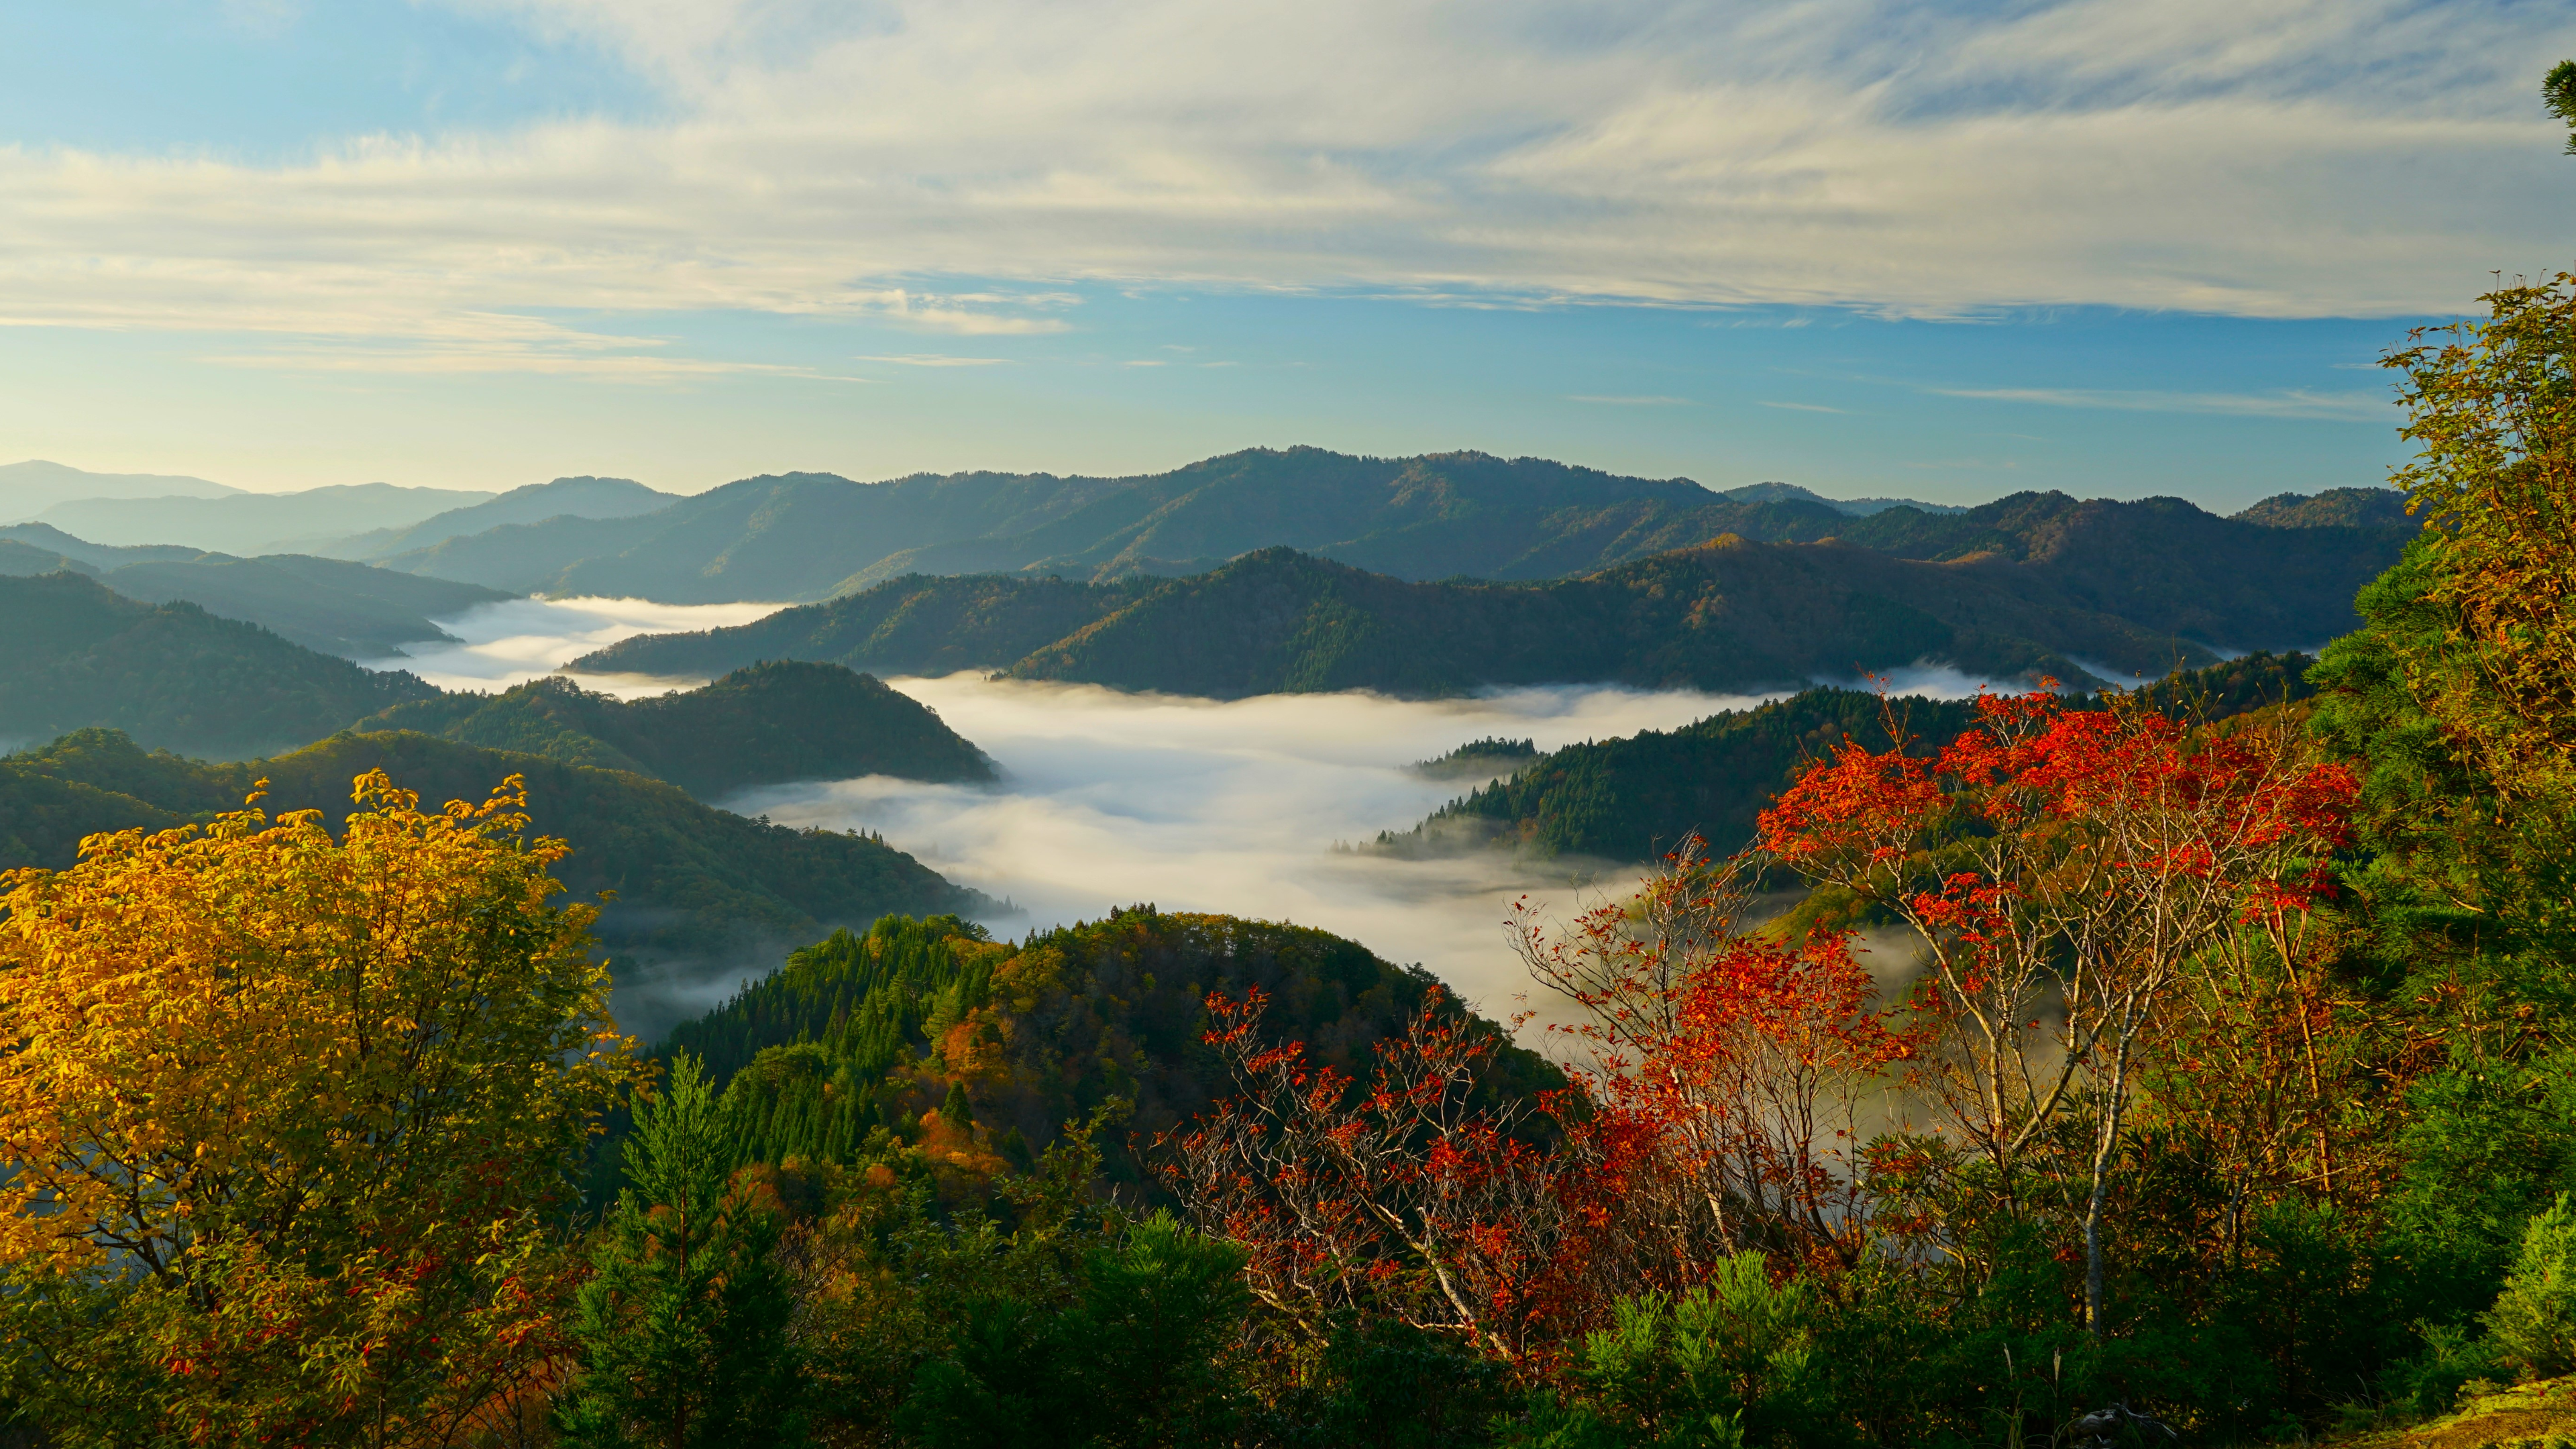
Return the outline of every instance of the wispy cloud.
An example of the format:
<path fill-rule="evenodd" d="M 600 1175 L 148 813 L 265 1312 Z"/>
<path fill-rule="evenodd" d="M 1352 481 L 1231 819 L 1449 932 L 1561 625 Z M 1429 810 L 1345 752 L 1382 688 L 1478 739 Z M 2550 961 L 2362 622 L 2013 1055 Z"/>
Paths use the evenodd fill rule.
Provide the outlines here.
<path fill-rule="evenodd" d="M 297 345 L 250 353 L 208 355 L 201 360 L 229 367 L 312 373 L 369 373 L 414 375 L 533 374 L 614 382 L 661 384 L 734 376 L 753 376 L 865 385 L 872 379 L 830 373 L 799 365 L 706 359 L 643 353 L 590 353 L 501 346 L 413 346 L 393 345 Z"/>
<path fill-rule="evenodd" d="M 1783 401 L 1760 401 L 1757 405 L 1769 408 L 1835 414 L 1844 414 L 1849 410 L 1823 405 Z"/>
<path fill-rule="evenodd" d="M 2047 1 L 1999 8 L 1814 0 L 1791 22 L 1764 0 L 1624 0 L 1574 21 L 1554 0 L 1327 0 L 1235 7 L 1213 22 L 1201 0 L 897 0 L 858 9 L 744 0 L 444 0 L 618 54 L 666 92 L 661 120 L 565 118 L 494 133 L 319 138 L 302 158 L 254 165 L 195 154 L 0 148 L 0 323 L 425 339 L 451 334 L 468 314 L 737 312 L 876 319 L 928 333 L 997 337 L 1066 331 L 1065 284 L 1353 290 L 1475 306 L 1804 304 L 1955 318 L 2002 307 L 2084 304 L 2266 316 L 2381 315 L 2456 309 L 2498 268 L 2535 271 L 2563 253 L 2566 161 L 2531 96 L 2530 56 L 2576 53 L 2576 11 L 2495 0 Z M 234 0 L 244 15 L 293 14 L 276 0 Z"/>
<path fill-rule="evenodd" d="M 853 360 L 879 362 L 911 367 L 944 368 L 1007 365 L 1010 359 L 954 356 L 937 354 L 906 354 L 902 355 L 860 355 Z"/>
<path fill-rule="evenodd" d="M 1697 404 L 1692 399 L 1660 395 L 1567 395 L 1567 400 L 1585 403 L 1618 406 L 1692 406 Z"/>
<path fill-rule="evenodd" d="M 2324 393 L 2296 389 L 2267 393 L 2211 393 L 2166 391 L 2017 388 L 1969 389 L 1927 388 L 1936 396 L 2071 408 L 2388 423 L 2392 404 L 2388 396 L 2369 393 Z"/>

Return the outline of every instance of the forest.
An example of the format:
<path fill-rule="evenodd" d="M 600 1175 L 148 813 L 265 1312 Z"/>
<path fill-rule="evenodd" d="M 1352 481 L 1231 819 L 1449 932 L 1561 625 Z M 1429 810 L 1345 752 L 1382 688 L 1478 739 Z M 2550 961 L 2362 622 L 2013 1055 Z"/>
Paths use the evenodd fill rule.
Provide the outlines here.
<path fill-rule="evenodd" d="M 1657 772 L 1728 771 L 1761 797 L 1703 802 L 1746 838 L 1625 841 L 1669 851 L 1633 894 L 1566 922 L 1523 910 L 1511 926 L 1540 1016 L 1502 1024 L 1468 1013 L 1433 980 L 1320 931 L 1146 906 L 1005 942 L 937 899 L 880 908 L 645 1049 L 607 1015 L 598 912 L 565 888 L 693 878 L 727 820 L 657 780 L 419 734 L 345 734 L 289 759 L 208 767 L 94 731 L 9 764 L 30 786 L 118 798 L 129 823 L 0 880 L 0 1136 L 14 1171 L 0 1187 L 0 1407 L 30 1444 L 1884 1446 L 2550 1442 L 2576 1432 L 2576 829 L 2576 553 L 2563 546 L 2576 502 L 2576 276 L 2494 292 L 2489 313 L 2394 352 L 2419 455 L 2399 473 L 2421 530 L 2354 602 L 2359 624 L 2312 660 L 2269 658 L 2132 691 L 1994 693 L 1913 716 L 1864 693 L 1815 694 L 1711 724 L 1711 757 L 1616 766 L 1491 739 L 1462 751 L 1538 790 L 1644 799 Z M 614 709 L 539 694 L 504 710 L 558 728 Z"/>

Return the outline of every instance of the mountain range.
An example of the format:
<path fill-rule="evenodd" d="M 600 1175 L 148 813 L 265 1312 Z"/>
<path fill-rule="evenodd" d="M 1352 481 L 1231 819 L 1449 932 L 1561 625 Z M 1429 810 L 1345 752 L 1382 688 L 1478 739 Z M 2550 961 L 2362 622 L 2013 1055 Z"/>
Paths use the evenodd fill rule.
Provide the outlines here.
<path fill-rule="evenodd" d="M 703 688 L 624 703 L 550 678 L 495 694 L 447 693 L 405 671 L 371 671 L 185 602 L 150 604 L 123 597 L 80 572 L 59 571 L 36 577 L 0 576 L 0 614 L 16 632 L 15 648 L 0 652 L 0 749 L 95 727 L 119 730 L 149 748 L 234 761 L 279 752 L 346 731 L 415 732 L 453 742 L 658 779 L 708 798 L 749 785 L 874 774 L 943 781 L 990 779 L 992 764 L 929 709 L 873 679 L 831 664 L 774 664 L 736 672 Z M 332 568 L 364 571 L 366 566 L 314 559 Z"/>
<path fill-rule="evenodd" d="M 574 661 L 582 671 L 701 677 L 761 659 L 827 660 L 881 673 L 936 674 L 960 669 L 1215 697 L 1365 688 L 1400 695 L 1451 695 L 1490 685 L 1599 682 L 1731 691 L 1796 685 L 1935 662 L 1994 679 L 2051 675 L 2074 682 L 2150 677 L 2277 641 L 2319 642 L 2349 628 L 2352 592 L 2395 558 L 2407 528 L 2277 527 L 2217 518 L 2172 499 L 2122 504 L 2029 494 L 1948 516 L 1900 507 L 1844 521 L 1892 545 L 1886 552 L 1849 537 L 1805 543 L 1755 542 L 1733 535 L 1548 583 L 1410 582 L 1278 547 L 1247 554 L 1202 575 L 1089 583 L 996 576 L 901 578 L 729 629 L 631 638 Z"/>
<path fill-rule="evenodd" d="M 588 519 L 619 519 L 652 512 L 677 502 L 680 496 L 657 491 L 631 480 L 578 475 L 520 487 L 470 505 L 454 508 L 409 525 L 384 527 L 313 545 L 312 551 L 329 557 L 372 561 L 423 549 L 451 539 L 510 525 L 539 523 L 562 515 Z"/>
<path fill-rule="evenodd" d="M 186 497 L 217 498 L 242 493 L 240 489 L 198 478 L 181 475 L 95 473 L 45 460 L 29 460 L 0 466 L 0 523 L 29 519 L 52 505 L 81 499 Z"/>
<path fill-rule="evenodd" d="M 181 544 L 205 550 L 241 553 L 308 551 L 312 545 L 365 530 L 408 525 L 442 512 L 490 500 L 491 493 L 365 483 L 278 493 L 238 492 L 216 497 L 173 496 L 142 498 L 86 497 L 51 504 L 33 518 L 88 541 L 109 545 Z"/>
<path fill-rule="evenodd" d="M 569 515 L 597 519 L 621 518 L 660 509 L 679 499 L 630 480 L 587 476 L 560 478 L 503 492 L 402 487 L 381 483 L 330 486 L 290 492 L 252 493 L 193 478 L 94 474 L 40 461 L 0 467 L 0 525 L 15 521 L 44 524 L 96 547 L 169 546 L 233 554 L 297 553 L 366 561 L 431 546 L 454 537 Z"/>
<path fill-rule="evenodd" d="M 812 472 L 744 479 L 627 519 L 562 518 L 490 529 L 385 558 L 389 566 L 518 592 L 631 596 L 678 603 L 824 600 L 907 575 L 1001 574 L 1092 581 L 1202 573 L 1249 552 L 1279 545 L 1411 582 L 1461 578 L 1527 582 L 1576 576 L 1731 533 L 1756 542 L 1844 541 L 1906 558 L 1945 562 L 1985 552 L 2074 574 L 2085 560 L 2119 572 L 2124 549 L 2157 549 L 2181 569 L 2162 587 L 2175 602 L 2218 590 L 2234 607 L 2264 592 L 2241 568 L 2250 561 L 2305 598 L 2355 550 L 2386 556 L 2411 526 L 2403 522 L 2314 527 L 2220 518 L 2176 498 L 2120 503 L 2033 492 L 1955 513 L 1890 499 L 1847 505 L 1772 483 L 1717 494 L 1687 479 L 1643 480 L 1540 460 L 1460 453 L 1387 460 L 1298 448 L 1239 452 L 1160 474 L 1118 479 L 994 473 L 919 475 L 870 485 Z M 2349 586 L 2330 611 L 2348 617 Z"/>

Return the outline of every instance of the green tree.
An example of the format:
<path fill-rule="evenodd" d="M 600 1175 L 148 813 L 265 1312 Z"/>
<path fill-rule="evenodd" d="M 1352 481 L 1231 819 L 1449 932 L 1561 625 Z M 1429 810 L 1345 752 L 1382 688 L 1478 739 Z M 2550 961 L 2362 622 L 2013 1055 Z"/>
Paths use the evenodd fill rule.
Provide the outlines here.
<path fill-rule="evenodd" d="M 2523 1236 L 2521 1250 L 2498 1300 L 2485 1321 L 2501 1358 L 2530 1378 L 2550 1378 L 2576 1371 L 2576 1209 L 2571 1209 L 2569 1194 L 2560 1193 L 2551 1208 L 2532 1219 Z"/>
<path fill-rule="evenodd" d="M 2569 154 L 2576 154 L 2576 59 L 2559 62 L 2548 74 L 2543 83 L 2544 102 L 2552 114 L 2570 127 Z"/>
<path fill-rule="evenodd" d="M 1160 1211 L 1085 1257 L 1078 1299 L 1070 1309 L 1054 1312 L 1027 1298 L 994 1296 L 969 1305 L 950 1354 L 924 1365 L 900 1419 L 911 1434 L 933 1449 L 977 1449 L 1037 1442 L 1105 1446 L 1184 1446 L 1230 1442 L 1232 1379 L 1224 1359 L 1251 1303 L 1240 1274 L 1246 1255 L 1236 1246 L 1195 1233 Z"/>
<path fill-rule="evenodd" d="M 634 1132 L 624 1146 L 628 1181 L 579 1295 L 573 1329 L 587 1360 L 560 1417 L 573 1442 L 604 1449 L 793 1444 L 802 1441 L 798 1367 L 789 1331 L 794 1299 L 775 1253 L 781 1229 L 776 1215 L 731 1184 L 734 1141 L 700 1061 L 685 1053 L 675 1057 L 668 1093 L 636 1107 Z"/>
<path fill-rule="evenodd" d="M 1721 1261 L 1709 1282 L 1674 1298 L 1656 1292 L 1618 1300 L 1613 1324 L 1584 1338 L 1577 1376 L 1607 1416 L 1635 1427 L 1638 1442 L 1681 1449 L 1737 1449 L 1742 1446 L 1834 1444 L 1849 1437 L 1826 1394 L 1827 1383 L 1814 1349 L 1822 1310 L 1812 1285 L 1801 1277 L 1773 1283 L 1762 1254 L 1744 1252 Z M 1548 1426 L 1569 1444 L 1589 1443 L 1575 1421 Z"/>

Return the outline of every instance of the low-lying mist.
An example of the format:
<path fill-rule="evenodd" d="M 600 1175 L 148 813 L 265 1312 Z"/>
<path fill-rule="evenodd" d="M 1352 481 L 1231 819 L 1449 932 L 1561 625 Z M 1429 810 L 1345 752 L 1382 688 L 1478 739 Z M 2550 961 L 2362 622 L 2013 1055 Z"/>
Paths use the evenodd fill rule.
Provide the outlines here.
<path fill-rule="evenodd" d="M 1315 926 L 1358 940 L 1389 960 L 1423 965 L 1490 1010 L 1505 1010 L 1521 979 L 1501 933 L 1507 906 L 1521 892 L 1569 901 L 1577 881 L 1625 884 L 1626 870 L 1593 862 L 1519 862 L 1498 851 L 1416 862 L 1334 850 L 1411 824 L 1479 780 L 1427 780 L 1406 767 L 1469 740 L 1494 735 L 1534 739 L 1543 751 L 1571 742 L 1676 726 L 1753 700 L 1691 693 L 1589 688 L 1522 689 L 1469 700 L 1411 702 L 1366 695 L 1274 695 L 1224 703 L 962 675 L 891 680 L 997 759 L 1005 776 L 997 786 L 932 785 L 880 777 L 758 789 L 724 803 L 787 825 L 873 829 L 952 879 L 1012 901 L 1021 914 L 990 923 L 1006 932 L 1099 917 L 1115 907 L 1148 901 L 1164 909 L 1221 912 Z"/>
<path fill-rule="evenodd" d="M 673 605 L 637 599 L 575 598 L 526 598 L 482 605 L 436 622 L 461 643 L 412 643 L 401 656 L 358 661 L 374 670 L 406 670 L 445 690 L 493 691 L 555 672 L 569 660 L 637 634 L 702 630 L 750 623 L 783 607 L 772 603 Z M 705 681 L 638 680 L 624 676 L 580 679 L 584 687 L 629 698 Z"/>
<path fill-rule="evenodd" d="M 960 675 L 889 679 L 995 758 L 1003 778 L 992 786 L 927 784 L 878 776 L 760 788 L 720 803 L 783 825 L 872 830 L 951 879 L 1011 904 L 986 924 L 1011 936 L 1147 901 L 1167 910 L 1220 912 L 1314 926 L 1357 940 L 1388 960 L 1422 964 L 1490 1014 L 1508 1014 L 1528 984 L 1502 930 L 1511 902 L 1525 894 L 1558 918 L 1630 888 L 1640 868 L 1602 861 L 1521 859 L 1501 850 L 1414 861 L 1336 849 L 1409 827 L 1481 778 L 1428 779 L 1408 767 L 1481 737 L 1532 738 L 1539 749 L 1672 727 L 1771 698 L 1589 686 L 1511 689 L 1463 700 L 1407 701 L 1366 694 L 1278 695 L 1226 702 Z M 546 673 L 581 653 L 635 633 L 748 622 L 774 605 L 668 606 L 627 599 L 515 600 L 440 622 L 464 641 L 391 662 L 449 688 L 495 689 Z M 618 1014 L 633 1029 L 658 1029 L 714 1004 L 778 963 L 774 952 L 752 959 L 662 964 L 629 980 Z M 1971 693 L 1979 682 L 1945 669 L 1919 669 L 1887 681 L 1898 693 Z M 577 678 L 586 686 L 632 696 L 697 685 L 702 679 Z"/>

